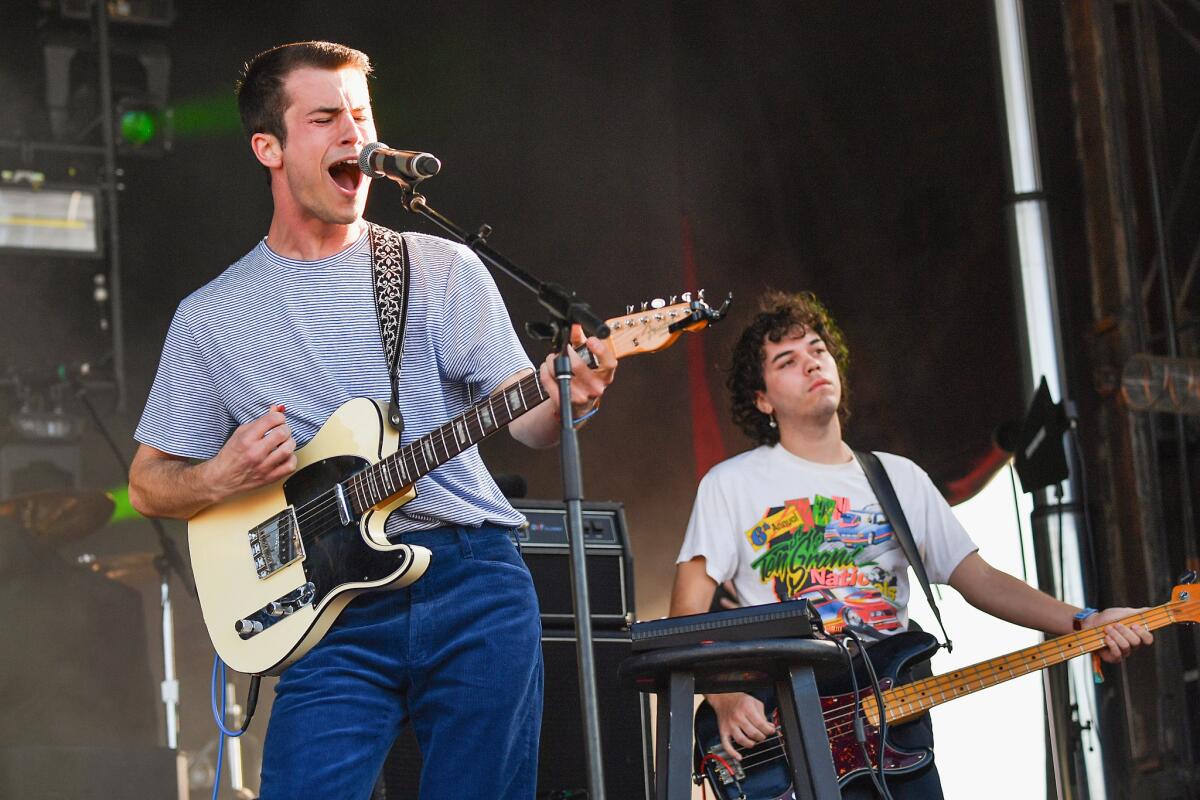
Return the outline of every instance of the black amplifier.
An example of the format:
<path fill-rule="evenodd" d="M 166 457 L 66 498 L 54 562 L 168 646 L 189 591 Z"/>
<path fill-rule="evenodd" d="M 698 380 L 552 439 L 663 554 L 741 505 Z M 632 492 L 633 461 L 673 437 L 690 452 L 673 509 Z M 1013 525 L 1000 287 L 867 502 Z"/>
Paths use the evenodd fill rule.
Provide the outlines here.
<path fill-rule="evenodd" d="M 622 503 L 588 501 L 583 503 L 584 545 L 591 619 L 594 627 L 613 629 L 624 627 L 634 620 L 634 598 L 632 560 Z M 574 616 L 565 510 L 562 501 L 514 499 L 512 505 L 527 517 L 528 525 L 519 530 L 521 550 L 532 575 L 539 600 L 543 628 L 565 629 L 573 627 Z"/>

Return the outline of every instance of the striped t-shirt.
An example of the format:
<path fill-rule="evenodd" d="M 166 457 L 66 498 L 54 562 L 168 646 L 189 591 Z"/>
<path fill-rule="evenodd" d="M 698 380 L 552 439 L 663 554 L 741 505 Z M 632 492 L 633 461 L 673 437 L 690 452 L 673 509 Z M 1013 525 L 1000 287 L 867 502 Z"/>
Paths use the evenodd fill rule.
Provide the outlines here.
<path fill-rule="evenodd" d="M 369 237 L 365 234 L 339 254 L 315 261 L 289 260 L 272 251 L 265 240 L 212 281 L 181 301 L 169 329 L 158 370 L 134 438 L 138 441 L 182 458 L 213 458 L 237 426 L 264 415 L 274 405 L 282 403 L 298 446 L 305 445 L 340 405 L 358 396 L 386 400 L 390 395 L 390 384 L 374 298 Z M 410 296 L 399 391 L 404 424 L 402 444 L 409 443 L 453 418 L 515 373 L 533 366 L 520 345 L 493 279 L 470 249 L 437 237 L 406 232 L 411 267 Z M 390 534 L 448 525 L 478 526 L 486 521 L 510 526 L 524 522 L 491 480 L 476 447 L 470 448 L 417 481 L 418 497 L 393 512 L 386 530 Z"/>

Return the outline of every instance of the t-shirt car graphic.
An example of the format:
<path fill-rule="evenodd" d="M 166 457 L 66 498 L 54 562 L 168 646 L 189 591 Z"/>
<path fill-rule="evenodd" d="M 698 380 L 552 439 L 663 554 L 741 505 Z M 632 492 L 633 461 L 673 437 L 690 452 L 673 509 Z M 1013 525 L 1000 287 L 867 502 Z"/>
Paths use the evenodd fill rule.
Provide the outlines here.
<path fill-rule="evenodd" d="M 877 590 L 860 588 L 852 590 L 839 597 L 833 590 L 825 587 L 813 587 L 801 593 L 796 597 L 808 599 L 820 616 L 826 632 L 832 634 L 841 632 L 847 625 L 856 629 L 872 628 L 878 631 L 892 631 L 901 628 L 895 609 Z"/>
<path fill-rule="evenodd" d="M 839 543 L 846 546 L 875 545 L 890 541 L 894 535 L 893 528 L 878 505 L 872 504 L 861 510 L 852 509 L 834 516 L 827 524 L 824 531 L 824 542 L 829 543 Z"/>

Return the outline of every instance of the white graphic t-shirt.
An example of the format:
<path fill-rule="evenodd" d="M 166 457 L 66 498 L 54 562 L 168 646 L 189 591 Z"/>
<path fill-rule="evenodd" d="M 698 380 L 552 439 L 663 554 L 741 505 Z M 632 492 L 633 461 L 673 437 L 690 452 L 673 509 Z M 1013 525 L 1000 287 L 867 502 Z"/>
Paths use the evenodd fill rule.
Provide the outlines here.
<path fill-rule="evenodd" d="M 742 604 L 751 605 L 807 597 L 821 614 L 827 632 L 836 632 L 848 625 L 867 633 L 888 634 L 908 628 L 908 562 L 857 460 L 837 465 L 817 464 L 795 456 L 780 445 L 762 446 L 716 465 L 701 482 L 678 563 L 704 556 L 708 575 L 719 583 L 731 579 Z M 904 457 L 883 453 L 879 456 L 894 486 L 931 583 L 945 583 L 958 564 L 977 548 L 923 470 Z"/>

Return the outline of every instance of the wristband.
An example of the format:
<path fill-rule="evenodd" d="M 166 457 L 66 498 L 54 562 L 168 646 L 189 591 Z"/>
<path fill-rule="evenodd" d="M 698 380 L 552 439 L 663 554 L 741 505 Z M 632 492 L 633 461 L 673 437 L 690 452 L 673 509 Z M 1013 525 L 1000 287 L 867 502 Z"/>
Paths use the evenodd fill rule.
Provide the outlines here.
<path fill-rule="evenodd" d="M 1073 620 L 1073 630 L 1078 631 L 1082 630 L 1083 621 L 1091 616 L 1098 613 L 1098 610 L 1094 608 L 1084 608 L 1083 610 L 1075 614 Z"/>
<path fill-rule="evenodd" d="M 597 413 L 599 409 L 599 404 L 597 403 L 590 411 L 573 420 L 573 424 L 577 429 L 581 423 L 585 421 Z"/>

